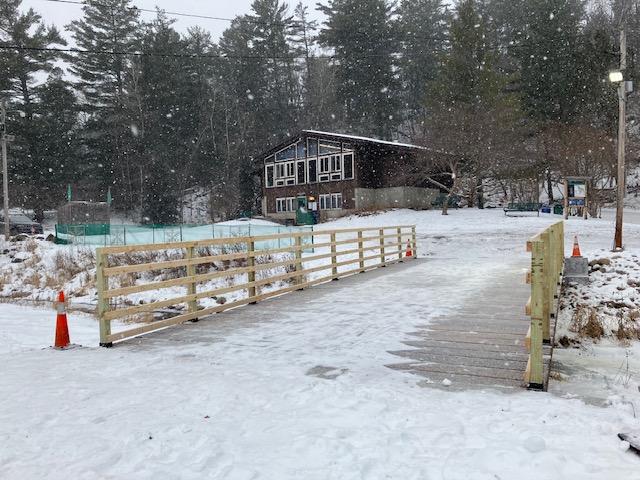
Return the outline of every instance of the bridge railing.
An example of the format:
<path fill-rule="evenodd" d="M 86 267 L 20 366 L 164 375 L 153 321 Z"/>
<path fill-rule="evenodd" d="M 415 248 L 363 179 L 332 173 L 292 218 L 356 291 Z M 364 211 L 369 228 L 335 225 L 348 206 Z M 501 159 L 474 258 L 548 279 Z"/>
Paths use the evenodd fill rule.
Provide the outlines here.
<path fill-rule="evenodd" d="M 525 379 L 530 389 L 543 390 L 545 386 L 543 359 L 543 351 L 544 345 L 550 345 L 552 340 L 551 323 L 551 318 L 555 317 L 554 302 L 558 295 L 561 277 L 564 264 L 564 222 L 557 222 L 529 239 L 527 243 L 527 251 L 531 252 L 531 268 L 527 275 L 527 281 L 531 286 L 531 295 L 526 306 L 526 313 L 530 318 L 530 326 L 526 342 L 527 346 L 530 350 L 529 359 L 525 373 Z"/>
<path fill-rule="evenodd" d="M 399 262 L 409 255 L 416 256 L 416 237 L 415 225 L 306 232 L 302 231 L 258 236 L 243 236 L 171 243 L 107 247 L 96 249 L 97 269 L 98 312 L 100 327 L 100 346 L 110 346 L 115 342 L 239 306 L 258 302 L 264 299 L 342 277 Z M 111 322 L 117 318 L 134 325 L 112 334 Z M 174 315 L 160 320 L 154 318 L 166 315 Z"/>

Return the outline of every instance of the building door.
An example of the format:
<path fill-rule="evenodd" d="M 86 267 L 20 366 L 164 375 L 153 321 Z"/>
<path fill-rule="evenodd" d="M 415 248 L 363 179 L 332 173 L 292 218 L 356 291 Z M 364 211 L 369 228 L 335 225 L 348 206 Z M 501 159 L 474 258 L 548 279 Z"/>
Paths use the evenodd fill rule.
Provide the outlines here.
<path fill-rule="evenodd" d="M 306 196 L 297 196 L 297 225 L 313 225 L 314 221 L 313 213 L 308 210 L 307 205 L 307 200 Z"/>

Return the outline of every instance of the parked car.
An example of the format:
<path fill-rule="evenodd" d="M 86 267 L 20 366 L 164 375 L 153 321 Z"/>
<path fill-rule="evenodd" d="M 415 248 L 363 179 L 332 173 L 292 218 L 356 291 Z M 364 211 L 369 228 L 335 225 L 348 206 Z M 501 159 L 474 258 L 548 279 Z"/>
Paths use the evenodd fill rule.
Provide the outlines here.
<path fill-rule="evenodd" d="M 43 229 L 42 224 L 34 221 L 22 213 L 9 213 L 9 230 L 11 235 L 15 235 L 20 233 L 33 234 L 43 234 Z M 4 232 L 4 217 L 0 214 L 0 233 Z"/>

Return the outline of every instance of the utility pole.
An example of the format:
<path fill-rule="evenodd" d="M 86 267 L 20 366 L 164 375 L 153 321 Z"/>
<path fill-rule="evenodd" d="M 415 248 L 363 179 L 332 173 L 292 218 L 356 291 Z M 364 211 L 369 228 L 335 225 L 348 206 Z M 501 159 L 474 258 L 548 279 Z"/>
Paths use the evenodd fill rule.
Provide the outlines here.
<path fill-rule="evenodd" d="M 9 208 L 8 197 L 8 177 L 7 154 L 7 149 L 6 142 L 7 144 L 6 131 L 6 99 L 3 98 L 0 103 L 0 139 L 2 151 L 3 184 L 3 192 L 4 208 L 3 206 L 4 231 L 5 241 L 8 241 L 10 237 L 9 214 L 8 212 Z"/>
<path fill-rule="evenodd" d="M 618 137 L 617 181 L 617 200 L 615 230 L 614 243 L 614 250 L 622 250 L 623 246 L 622 233 L 624 200 L 626 187 L 625 164 L 626 119 L 626 83 L 624 79 L 624 75 L 627 61 L 626 54 L 626 27 L 623 18 L 622 20 L 620 34 L 620 69 L 623 78 L 618 83 L 619 114 Z"/>

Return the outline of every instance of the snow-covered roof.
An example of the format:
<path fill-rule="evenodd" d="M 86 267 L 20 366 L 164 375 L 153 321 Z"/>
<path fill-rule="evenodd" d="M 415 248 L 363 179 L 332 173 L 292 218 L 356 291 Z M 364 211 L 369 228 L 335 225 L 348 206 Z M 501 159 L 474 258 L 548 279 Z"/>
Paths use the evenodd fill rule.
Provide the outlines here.
<path fill-rule="evenodd" d="M 425 147 L 411 144 L 375 139 L 377 138 L 350 135 L 328 132 L 312 130 L 301 130 L 299 133 L 281 142 L 264 152 L 262 155 L 266 157 L 296 141 L 299 138 L 305 136 L 315 136 L 346 141 L 354 143 L 364 143 L 380 145 L 397 148 L 417 150 L 429 150 Z"/>
<path fill-rule="evenodd" d="M 406 148 L 421 149 L 426 149 L 425 147 L 412 144 L 408 144 L 404 143 L 381 140 L 375 138 L 350 135 L 319 131 L 311 130 L 303 130 L 302 133 L 312 135 L 325 136 L 329 136 L 346 140 L 354 142 L 364 142 L 380 144 L 393 146 Z"/>

